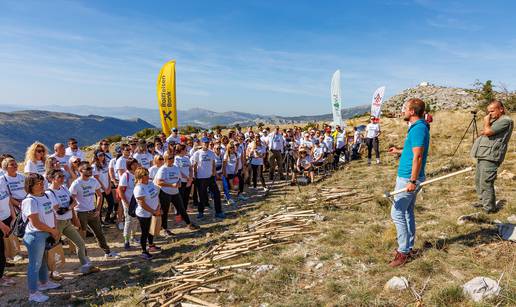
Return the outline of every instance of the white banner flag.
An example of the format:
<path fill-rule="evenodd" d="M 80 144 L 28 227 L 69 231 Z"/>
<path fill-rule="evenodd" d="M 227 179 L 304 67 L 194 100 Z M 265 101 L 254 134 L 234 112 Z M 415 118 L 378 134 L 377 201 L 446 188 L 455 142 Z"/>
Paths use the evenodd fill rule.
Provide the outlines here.
<path fill-rule="evenodd" d="M 333 125 L 335 126 L 337 125 L 342 126 L 341 103 L 340 80 L 340 70 L 337 70 L 333 75 L 331 82 L 331 99 L 333 118 Z"/>
<path fill-rule="evenodd" d="M 380 117 L 380 113 L 384 95 L 385 90 L 385 86 L 382 86 L 377 89 L 374 93 L 372 100 L 371 111 L 371 116 L 378 118 Z"/>

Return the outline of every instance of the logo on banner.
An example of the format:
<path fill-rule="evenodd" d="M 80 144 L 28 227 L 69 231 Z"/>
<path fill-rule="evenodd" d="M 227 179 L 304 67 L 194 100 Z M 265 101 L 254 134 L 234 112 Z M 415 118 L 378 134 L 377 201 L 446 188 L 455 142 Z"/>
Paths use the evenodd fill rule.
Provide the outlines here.
<path fill-rule="evenodd" d="M 172 116 L 172 111 L 162 111 L 163 115 L 163 117 L 166 121 L 168 118 L 168 120 L 172 121 L 171 114 Z"/>
<path fill-rule="evenodd" d="M 374 105 L 379 106 L 381 103 L 382 98 L 379 94 L 378 92 L 374 98 Z"/>

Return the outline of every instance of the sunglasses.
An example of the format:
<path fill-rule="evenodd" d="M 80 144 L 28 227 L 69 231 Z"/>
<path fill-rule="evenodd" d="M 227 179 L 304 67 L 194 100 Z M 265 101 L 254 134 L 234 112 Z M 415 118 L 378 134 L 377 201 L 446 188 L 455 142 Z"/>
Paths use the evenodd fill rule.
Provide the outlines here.
<path fill-rule="evenodd" d="M 168 157 L 168 160 L 173 160 L 175 158 L 171 157 Z"/>
<path fill-rule="evenodd" d="M 44 153 L 45 151 L 41 149 L 39 149 L 35 151 L 37 152 L 35 153 Z"/>
<path fill-rule="evenodd" d="M 76 164 L 80 163 L 80 160 L 77 160 L 71 163 Z"/>
<path fill-rule="evenodd" d="M 65 176 L 61 174 L 59 175 L 57 175 L 53 178 L 58 179 L 66 177 Z"/>
<path fill-rule="evenodd" d="M 87 167 L 82 170 L 84 171 L 91 171 L 92 169 L 92 167 Z"/>
<path fill-rule="evenodd" d="M 164 158 L 158 158 L 158 160 L 163 161 L 164 161 Z"/>
<path fill-rule="evenodd" d="M 76 142 L 72 142 L 69 144 L 75 145 L 78 143 Z"/>
<path fill-rule="evenodd" d="M 102 146 L 109 146 L 109 143 L 101 143 Z"/>

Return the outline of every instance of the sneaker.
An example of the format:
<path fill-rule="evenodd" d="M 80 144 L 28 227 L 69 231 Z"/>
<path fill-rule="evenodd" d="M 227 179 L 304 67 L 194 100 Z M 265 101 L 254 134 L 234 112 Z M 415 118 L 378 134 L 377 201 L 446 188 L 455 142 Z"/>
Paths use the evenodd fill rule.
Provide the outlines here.
<path fill-rule="evenodd" d="M 200 226 L 199 226 L 195 224 L 192 223 L 188 225 L 187 228 L 191 230 L 196 230 L 200 229 Z"/>
<path fill-rule="evenodd" d="M 118 223 L 118 228 L 119 230 L 123 230 L 124 228 L 124 224 L 125 223 L 122 222 Z"/>
<path fill-rule="evenodd" d="M 197 219 L 200 220 L 204 219 L 204 213 L 198 213 L 197 215 Z"/>
<path fill-rule="evenodd" d="M 30 294 L 29 297 L 29 301 L 37 302 L 38 303 L 42 303 L 48 300 L 49 298 L 49 297 L 43 294 L 39 291 L 37 291 L 35 292 Z"/>
<path fill-rule="evenodd" d="M 131 250 L 132 248 L 129 242 L 125 242 L 124 245 L 124 249 L 127 250 Z"/>
<path fill-rule="evenodd" d="M 370 165 L 371 165 L 371 159 L 368 159 L 367 164 Z"/>
<path fill-rule="evenodd" d="M 380 159 L 376 159 L 376 164 L 380 164 Z"/>
<path fill-rule="evenodd" d="M 38 291 L 43 291 L 52 289 L 56 289 L 62 286 L 58 283 L 55 283 L 49 280 L 44 284 L 39 284 L 38 287 Z"/>
<path fill-rule="evenodd" d="M 421 256 L 422 252 L 420 249 L 410 249 L 408 256 L 412 259 L 415 259 Z"/>
<path fill-rule="evenodd" d="M 136 237 L 133 237 L 131 240 L 132 242 L 136 244 L 140 244 L 140 239 Z"/>
<path fill-rule="evenodd" d="M 245 196 L 241 194 L 239 196 L 238 194 L 238 199 L 242 201 L 245 201 L 249 199 Z"/>
<path fill-rule="evenodd" d="M 215 216 L 217 218 L 224 219 L 225 217 L 225 213 L 223 212 L 218 212 L 220 213 L 216 213 Z"/>
<path fill-rule="evenodd" d="M 141 254 L 141 258 L 146 259 L 144 260 L 149 260 L 153 259 L 153 256 L 148 253 L 149 252 L 145 252 Z"/>
<path fill-rule="evenodd" d="M 62 276 L 58 273 L 60 272 L 55 271 L 51 272 L 50 277 L 50 278 L 55 281 L 60 281 L 64 279 L 63 276 Z"/>
<path fill-rule="evenodd" d="M 109 252 L 111 253 L 105 254 L 104 258 L 107 259 L 119 259 L 120 257 L 121 256 L 117 253 L 113 251 Z"/>
<path fill-rule="evenodd" d="M 154 245 L 155 246 L 149 246 L 148 251 L 151 252 L 160 252 L 162 249 L 161 248 Z"/>
<path fill-rule="evenodd" d="M 398 251 L 397 250 L 395 258 L 389 263 L 389 266 L 394 268 L 395 267 L 401 266 L 405 264 L 409 258 L 409 255 L 407 254 L 402 253 Z"/>
<path fill-rule="evenodd" d="M 14 263 L 15 262 L 23 260 L 23 256 L 19 255 L 15 255 L 13 259 Z"/>
<path fill-rule="evenodd" d="M 170 237 L 170 236 L 174 236 L 174 233 L 168 229 L 163 230 L 165 231 L 166 235 Z"/>
<path fill-rule="evenodd" d="M 263 187 L 263 190 L 266 194 L 269 190 L 269 189 L 265 187 L 264 189 Z"/>

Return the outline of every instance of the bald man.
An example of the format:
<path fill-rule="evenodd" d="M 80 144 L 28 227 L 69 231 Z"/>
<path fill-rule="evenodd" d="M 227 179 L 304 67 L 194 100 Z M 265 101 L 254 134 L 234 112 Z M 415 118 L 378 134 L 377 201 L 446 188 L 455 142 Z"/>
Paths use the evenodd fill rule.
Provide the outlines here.
<path fill-rule="evenodd" d="M 483 120 L 483 129 L 474 144 L 471 151 L 471 156 L 477 160 L 475 184 L 478 198 L 478 202 L 473 204 L 474 207 L 482 208 L 488 213 L 493 213 L 498 211 L 495 194 L 494 185 L 497 175 L 498 168 L 504 160 L 514 125 L 513 120 L 505 114 L 505 109 L 502 103 L 495 99 L 490 102 L 487 108 L 487 114 Z"/>

